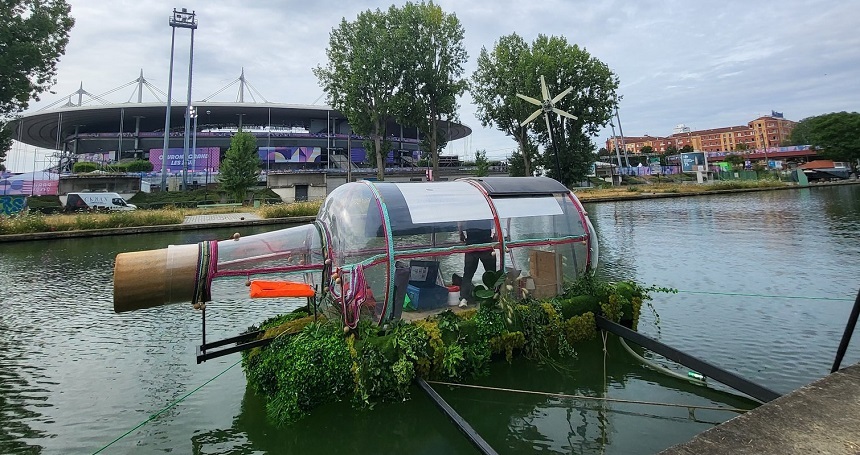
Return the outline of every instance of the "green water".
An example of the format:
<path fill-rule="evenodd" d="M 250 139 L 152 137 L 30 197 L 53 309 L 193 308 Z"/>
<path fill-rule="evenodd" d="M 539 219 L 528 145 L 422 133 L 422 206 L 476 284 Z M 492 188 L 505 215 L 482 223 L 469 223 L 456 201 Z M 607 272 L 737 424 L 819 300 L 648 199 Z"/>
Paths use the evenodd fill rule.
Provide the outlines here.
<path fill-rule="evenodd" d="M 109 446 L 103 453 L 259 454 L 264 453 L 476 453 L 466 440 L 416 387 L 407 403 L 383 403 L 370 410 L 354 409 L 348 402 L 325 406 L 294 426 L 274 429 L 266 420 L 263 402 L 246 389 L 244 377 L 236 354 L 197 365 L 194 356 L 200 340 L 199 314 L 184 304 L 118 315 L 112 312 L 112 270 L 115 254 L 229 236 L 236 228 L 215 230 L 7 244 L 0 247 L 0 453 L 94 453 L 218 374 L 228 371 L 168 410 Z M 704 293 L 656 294 L 653 304 L 661 322 L 646 307 L 639 329 L 665 342 L 784 393 L 827 374 L 860 282 L 860 185 L 842 187 L 589 205 L 589 210 L 601 239 L 601 275 Z M 436 386 L 441 395 L 500 453 L 655 453 L 737 415 L 732 412 L 555 397 Z M 470 382 L 493 387 L 699 406 L 751 407 L 750 401 L 726 392 L 723 387 L 701 388 L 643 368 L 610 336 L 604 353 L 602 339 L 577 347 L 578 358 L 550 365 L 522 361 L 494 363 L 491 375 Z M 242 280 L 221 283 L 214 293 L 219 299 L 207 312 L 207 335 L 210 340 L 231 336 L 269 316 L 291 309 L 268 302 L 248 305 Z M 844 364 L 860 362 L 860 335 L 856 334 Z M 785 295 L 844 300 L 783 299 L 756 295 Z M 245 235 L 277 228 L 237 229 Z M 730 296 L 725 293 L 753 294 L 757 296 Z"/>

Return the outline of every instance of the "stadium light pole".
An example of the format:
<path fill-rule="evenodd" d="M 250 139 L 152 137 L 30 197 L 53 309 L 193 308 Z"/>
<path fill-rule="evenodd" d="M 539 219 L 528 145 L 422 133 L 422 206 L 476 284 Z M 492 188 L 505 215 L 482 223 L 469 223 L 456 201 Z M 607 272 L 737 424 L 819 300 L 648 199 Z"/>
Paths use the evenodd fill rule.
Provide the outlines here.
<path fill-rule="evenodd" d="M 169 20 L 169 24 L 172 28 L 171 49 L 169 69 L 169 79 L 167 97 L 164 134 L 162 154 L 161 185 L 161 191 L 166 190 L 166 170 L 167 152 L 169 143 L 172 91 L 172 83 L 175 41 L 175 36 L 176 28 L 190 28 L 192 31 L 192 58 L 193 56 L 193 31 L 197 28 L 197 24 L 195 12 L 188 13 L 184 7 L 180 12 L 174 8 L 173 13 Z M 189 79 L 189 98 L 190 96 L 190 81 Z M 189 78 L 191 69 L 189 67 Z"/>
<path fill-rule="evenodd" d="M 197 137 L 198 117 L 198 113 L 195 107 L 193 105 L 190 109 L 190 115 L 193 120 L 193 135 L 191 151 L 192 174 L 193 173 L 197 172 L 196 164 L 197 148 Z"/>
<path fill-rule="evenodd" d="M 186 108 L 186 113 L 184 133 L 183 168 L 183 190 L 187 191 L 188 188 L 187 175 L 189 144 L 189 130 L 191 126 L 191 118 L 190 118 L 192 106 L 191 107 L 193 65 L 194 45 L 194 35 L 197 25 L 196 19 L 194 17 L 194 10 L 191 14 L 194 20 L 191 29 L 189 58 L 188 77 Z"/>

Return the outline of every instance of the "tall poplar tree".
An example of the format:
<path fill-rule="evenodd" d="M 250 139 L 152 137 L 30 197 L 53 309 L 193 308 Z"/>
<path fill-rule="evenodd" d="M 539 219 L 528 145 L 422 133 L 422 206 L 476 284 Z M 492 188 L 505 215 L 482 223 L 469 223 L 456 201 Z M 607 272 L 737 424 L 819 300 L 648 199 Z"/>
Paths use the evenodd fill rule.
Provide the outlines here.
<path fill-rule="evenodd" d="M 455 121 L 457 108 L 456 98 L 463 94 L 469 82 L 463 77 L 464 65 L 468 56 L 463 44 L 464 30 L 456 15 L 446 13 L 437 4 L 423 2 L 419 3 L 408 2 L 397 12 L 401 29 L 397 36 L 402 44 L 400 51 L 404 53 L 404 60 L 410 63 L 406 65 L 397 110 L 403 123 L 418 127 L 424 134 L 428 144 L 434 175 L 438 174 L 440 144 L 447 142 L 447 136 L 439 128 L 442 120 Z"/>
<path fill-rule="evenodd" d="M 377 180 L 384 180 L 385 157 L 388 151 L 383 142 L 386 132 L 386 122 L 395 116 L 396 95 L 401 88 L 405 63 L 403 54 L 398 48 L 398 33 L 403 33 L 396 21 L 398 16 L 393 5 L 388 12 L 368 10 L 359 14 L 355 21 L 347 22 L 344 18 L 338 27 L 332 30 L 326 51 L 328 59 L 326 66 L 317 66 L 313 71 L 324 90 L 328 104 L 344 114 L 355 133 L 369 138 L 373 141 L 377 168 Z"/>

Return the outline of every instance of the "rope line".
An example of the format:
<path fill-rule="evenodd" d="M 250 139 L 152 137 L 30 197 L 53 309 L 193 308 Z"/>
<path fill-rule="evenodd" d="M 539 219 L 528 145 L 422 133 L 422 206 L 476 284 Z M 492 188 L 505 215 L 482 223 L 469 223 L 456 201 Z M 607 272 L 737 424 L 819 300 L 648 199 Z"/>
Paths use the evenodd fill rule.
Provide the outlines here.
<path fill-rule="evenodd" d="M 241 359 L 240 359 L 215 376 L 205 382 L 196 388 L 176 400 L 154 414 L 133 428 L 129 430 L 92 454 L 95 455 L 100 453 L 141 427 L 160 416 L 162 414 L 183 401 L 191 395 L 221 376 L 241 362 Z"/>
<path fill-rule="evenodd" d="M 425 381 L 432 384 L 444 385 L 456 387 L 471 388 L 495 391 L 499 391 L 555 397 L 575 399 L 613 402 L 648 405 L 675 407 L 691 409 L 698 409 L 724 411 L 743 413 L 749 411 L 745 409 L 726 407 L 691 405 L 623 399 L 618 398 L 600 397 L 543 392 L 484 386 L 468 384 L 461 384 L 437 381 Z"/>
<path fill-rule="evenodd" d="M 780 295 L 754 294 L 741 293 L 723 292 L 696 291 L 688 290 L 680 290 L 679 288 L 678 292 L 681 293 L 702 294 L 707 295 L 741 296 L 752 297 L 763 297 L 778 298 L 793 299 L 816 300 L 843 301 L 853 301 L 853 298 L 841 298 L 819 297 L 794 296 Z"/>

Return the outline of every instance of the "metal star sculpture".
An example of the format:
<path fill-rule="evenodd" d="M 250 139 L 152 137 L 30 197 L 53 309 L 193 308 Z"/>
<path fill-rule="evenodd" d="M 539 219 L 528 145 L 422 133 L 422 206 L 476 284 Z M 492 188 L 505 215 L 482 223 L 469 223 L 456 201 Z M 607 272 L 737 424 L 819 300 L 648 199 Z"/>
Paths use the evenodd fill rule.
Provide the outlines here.
<path fill-rule="evenodd" d="M 540 75 L 542 101 L 516 92 L 516 96 L 534 105 L 541 107 L 520 123 L 521 127 L 533 121 L 543 112 L 545 119 L 550 140 L 554 150 L 556 165 L 557 178 L 561 178 L 560 169 L 560 165 L 557 147 L 554 140 L 549 113 L 555 113 L 561 116 L 576 120 L 578 117 L 555 107 L 555 104 L 568 94 L 573 91 L 573 87 L 568 88 L 553 98 L 551 98 L 545 82 L 544 75 Z"/>

